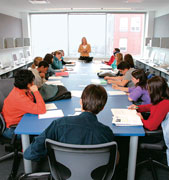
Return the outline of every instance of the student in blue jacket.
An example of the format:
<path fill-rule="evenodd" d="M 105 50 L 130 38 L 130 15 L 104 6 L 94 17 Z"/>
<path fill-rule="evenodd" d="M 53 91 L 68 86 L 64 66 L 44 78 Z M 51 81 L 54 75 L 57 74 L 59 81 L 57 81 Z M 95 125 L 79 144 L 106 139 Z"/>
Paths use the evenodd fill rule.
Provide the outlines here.
<path fill-rule="evenodd" d="M 31 144 L 24 153 L 24 158 L 29 160 L 38 161 L 46 156 L 47 152 L 45 146 L 45 142 L 46 138 L 48 138 L 59 142 L 72 144 L 87 145 L 98 144 L 110 142 L 114 140 L 114 136 L 112 130 L 107 126 L 98 121 L 96 114 L 98 114 L 104 107 L 107 101 L 107 95 L 106 91 L 103 87 L 99 85 L 95 85 L 91 84 L 86 87 L 83 92 L 80 101 L 82 112 L 79 116 L 67 116 L 54 120 L 48 128 L 38 136 L 34 138 L 33 142 Z"/>

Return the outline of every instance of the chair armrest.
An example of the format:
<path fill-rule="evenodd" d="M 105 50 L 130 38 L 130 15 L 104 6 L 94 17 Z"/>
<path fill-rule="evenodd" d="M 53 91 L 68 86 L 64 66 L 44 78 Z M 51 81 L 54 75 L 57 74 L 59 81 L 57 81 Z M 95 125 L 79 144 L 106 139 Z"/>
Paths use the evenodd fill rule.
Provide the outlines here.
<path fill-rule="evenodd" d="M 146 129 L 144 129 L 145 131 L 146 136 L 159 136 L 163 135 L 163 132 L 161 128 L 160 129 L 152 131 L 150 131 Z"/>

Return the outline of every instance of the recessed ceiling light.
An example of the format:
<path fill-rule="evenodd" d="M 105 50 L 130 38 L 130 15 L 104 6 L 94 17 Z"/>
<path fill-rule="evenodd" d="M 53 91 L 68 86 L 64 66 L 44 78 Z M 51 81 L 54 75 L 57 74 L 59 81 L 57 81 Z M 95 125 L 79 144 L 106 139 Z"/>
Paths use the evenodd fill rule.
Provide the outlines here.
<path fill-rule="evenodd" d="M 35 4 L 48 4 L 50 2 L 47 0 L 29 0 L 30 3 Z"/>
<path fill-rule="evenodd" d="M 141 3 L 145 0 L 126 0 L 123 2 L 128 3 Z"/>

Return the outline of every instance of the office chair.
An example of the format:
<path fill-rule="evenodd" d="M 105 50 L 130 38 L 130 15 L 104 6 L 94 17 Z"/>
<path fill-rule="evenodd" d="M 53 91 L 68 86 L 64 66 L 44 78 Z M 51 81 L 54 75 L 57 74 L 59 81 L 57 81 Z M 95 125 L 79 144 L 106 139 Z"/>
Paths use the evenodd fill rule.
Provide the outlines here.
<path fill-rule="evenodd" d="M 20 157 L 22 153 L 18 152 L 19 147 L 20 143 L 17 142 L 17 138 L 15 134 L 12 139 L 13 140 L 4 137 L 2 135 L 6 127 L 5 121 L 1 113 L 0 114 L 0 144 L 5 145 L 6 145 L 5 148 L 6 151 L 13 151 L 1 157 L 0 158 L 0 163 L 5 160 L 10 159 L 8 158 L 13 158 L 13 164 L 11 172 L 8 179 L 12 179 L 16 176 L 19 165 Z M 10 91 L 11 91 L 13 87 L 14 79 L 0 79 L 0 85 L 1 83 L 0 90 L 0 112 L 2 111 L 2 107 L 3 107 L 4 100 L 8 95 Z"/>
<path fill-rule="evenodd" d="M 163 137 L 163 133 L 162 129 L 157 129 L 159 130 L 151 131 L 145 130 L 145 133 L 147 137 L 156 137 L 160 140 L 159 141 L 155 143 L 147 142 L 141 142 L 139 145 L 139 150 L 144 150 L 140 152 L 145 156 L 146 156 L 146 160 L 144 160 L 140 162 L 137 164 L 137 168 L 142 167 L 146 165 L 150 168 L 154 180 L 158 180 L 157 172 L 155 167 L 158 167 L 166 170 L 169 171 L 169 167 L 167 165 L 160 162 L 154 159 L 153 158 L 153 153 L 157 152 L 160 153 L 164 153 L 165 149 L 166 151 L 166 146 Z"/>
<path fill-rule="evenodd" d="M 113 176 L 115 168 L 117 152 L 117 146 L 116 142 L 112 142 L 103 144 L 93 145 L 79 145 L 67 144 L 58 142 L 48 139 L 46 139 L 46 146 L 48 154 L 48 159 L 52 177 L 56 180 L 64 180 L 68 179 L 73 180 L 90 180 L 94 179 L 111 180 Z"/>

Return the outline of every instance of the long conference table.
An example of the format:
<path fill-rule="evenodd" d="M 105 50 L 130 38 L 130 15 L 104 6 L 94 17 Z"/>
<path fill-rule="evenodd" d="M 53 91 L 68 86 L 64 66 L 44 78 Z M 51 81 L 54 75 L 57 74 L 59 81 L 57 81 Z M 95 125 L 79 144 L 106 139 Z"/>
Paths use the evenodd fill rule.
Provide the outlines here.
<path fill-rule="evenodd" d="M 135 180 L 135 172 L 137 155 L 138 137 L 141 136 L 145 136 L 144 130 L 142 126 L 116 126 L 112 124 L 112 115 L 111 108 L 127 108 L 131 104 L 128 100 L 127 95 L 108 95 L 108 100 L 103 110 L 97 116 L 99 121 L 111 128 L 115 136 L 130 136 L 129 153 L 128 169 L 127 180 Z M 98 79 L 97 75 L 97 71 L 98 63 L 92 63 L 76 62 L 76 65 L 73 71 L 69 73 L 69 77 L 64 77 L 60 80 L 69 91 L 83 91 L 84 87 L 91 83 L 91 79 Z M 50 124 L 54 120 L 58 118 L 54 118 L 38 119 L 38 115 L 30 114 L 25 114 L 18 125 L 15 131 L 16 134 L 20 134 L 22 143 L 23 153 L 30 144 L 30 140 L 29 135 L 38 135 L 44 131 Z M 70 99 L 61 100 L 57 101 L 53 101 L 57 107 L 57 109 L 61 109 L 66 117 L 68 115 L 73 115 L 75 112 L 75 108 L 80 108 L 80 97 L 73 97 Z M 31 161 L 24 159 L 24 167 L 25 173 L 32 173 L 32 166 Z M 114 91 L 109 83 L 103 87 L 108 91 Z"/>

